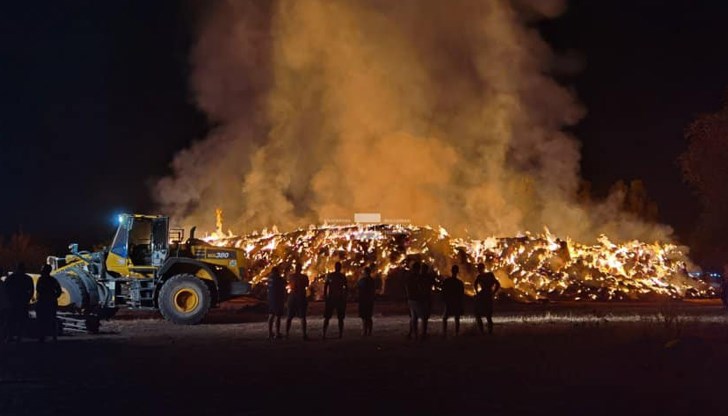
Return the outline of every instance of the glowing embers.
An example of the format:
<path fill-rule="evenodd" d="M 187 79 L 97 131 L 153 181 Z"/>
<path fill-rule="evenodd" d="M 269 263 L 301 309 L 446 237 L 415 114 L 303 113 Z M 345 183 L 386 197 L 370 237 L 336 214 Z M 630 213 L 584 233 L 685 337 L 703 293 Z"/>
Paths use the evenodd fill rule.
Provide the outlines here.
<path fill-rule="evenodd" d="M 503 294 L 519 301 L 552 300 L 632 300 L 658 298 L 708 297 L 715 293 L 705 282 L 691 278 L 687 272 L 693 266 L 681 247 L 668 243 L 648 243 L 633 241 L 617 244 L 603 236 L 593 245 L 555 238 L 547 229 L 543 234 L 506 238 L 489 237 L 483 240 L 471 240 L 452 237 L 442 228 L 381 224 L 375 225 L 314 226 L 285 233 L 272 230 L 241 237 L 220 237 L 210 240 L 214 245 L 243 247 L 248 255 L 248 273 L 255 283 L 260 283 L 275 265 L 289 266 L 301 260 L 306 274 L 315 279 L 332 270 L 335 261 L 341 261 L 348 276 L 352 279 L 358 278 L 362 267 L 370 264 L 384 280 L 398 276 L 397 272 L 411 260 L 425 260 L 438 274 L 446 274 L 453 263 L 461 265 L 461 275 L 468 289 L 475 276 L 475 265 L 481 261 L 494 271 L 503 286 Z"/>

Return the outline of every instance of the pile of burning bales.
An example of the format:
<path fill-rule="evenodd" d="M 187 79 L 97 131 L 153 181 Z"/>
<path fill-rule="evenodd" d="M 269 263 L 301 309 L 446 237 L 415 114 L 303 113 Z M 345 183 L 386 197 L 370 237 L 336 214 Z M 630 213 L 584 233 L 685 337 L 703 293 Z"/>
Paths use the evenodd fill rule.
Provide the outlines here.
<path fill-rule="evenodd" d="M 426 262 L 438 275 L 448 275 L 451 265 L 458 264 L 467 290 L 472 292 L 470 284 L 474 279 L 476 265 L 482 262 L 495 273 L 503 287 L 501 295 L 517 301 L 527 302 L 549 300 L 645 300 L 675 298 L 694 298 L 714 296 L 714 291 L 707 283 L 690 277 L 687 271 L 693 267 L 683 248 L 670 243 L 649 243 L 634 241 L 616 244 L 603 235 L 596 244 L 589 245 L 557 238 L 545 230 L 544 234 L 474 240 L 450 237 L 444 229 L 406 225 L 380 224 L 376 225 L 334 225 L 314 226 L 285 233 L 274 230 L 237 237 L 212 237 L 207 240 L 214 245 L 244 248 L 249 260 L 247 271 L 254 285 L 261 284 L 274 266 L 288 267 L 300 261 L 306 273 L 316 281 L 332 269 L 335 262 L 340 261 L 350 279 L 357 279 L 363 267 L 370 265 L 384 284 L 384 292 L 398 296 L 398 287 L 407 266 L 414 260 Z"/>

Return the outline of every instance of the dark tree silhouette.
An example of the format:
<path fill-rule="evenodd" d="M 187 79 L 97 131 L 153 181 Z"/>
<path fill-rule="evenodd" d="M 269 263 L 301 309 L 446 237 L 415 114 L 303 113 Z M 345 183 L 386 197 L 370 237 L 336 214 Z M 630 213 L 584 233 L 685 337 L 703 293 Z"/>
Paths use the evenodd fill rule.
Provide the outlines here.
<path fill-rule="evenodd" d="M 13 270 L 18 262 L 24 262 L 28 271 L 35 274 L 39 272 L 50 251 L 44 246 L 34 241 L 30 235 L 20 232 L 10 235 L 10 239 L 5 239 L 0 236 L 0 268 L 4 268 L 6 272 Z"/>
<path fill-rule="evenodd" d="M 691 240 L 697 258 L 715 268 L 728 263 L 728 102 L 720 111 L 701 115 L 689 125 L 685 134 L 688 144 L 687 150 L 680 156 L 679 161 L 685 180 L 695 188 L 702 204 L 703 211 L 699 219 Z"/>
<path fill-rule="evenodd" d="M 657 222 L 659 214 L 657 204 L 649 198 L 646 188 L 642 180 L 636 179 L 626 183 L 621 180 L 615 183 L 610 190 L 610 194 L 618 193 L 623 196 L 622 205 L 622 209 L 645 221 L 652 222 Z"/>
<path fill-rule="evenodd" d="M 610 188 L 608 193 L 613 202 L 618 202 L 618 206 L 623 212 L 627 212 L 644 221 L 649 222 L 657 222 L 659 214 L 657 204 L 649 196 L 645 185 L 641 179 L 635 179 L 628 182 L 621 180 L 614 183 Z M 583 205 L 588 206 L 595 202 L 600 200 L 599 196 L 592 195 L 592 184 L 587 181 L 582 181 L 577 194 L 577 200 Z"/>

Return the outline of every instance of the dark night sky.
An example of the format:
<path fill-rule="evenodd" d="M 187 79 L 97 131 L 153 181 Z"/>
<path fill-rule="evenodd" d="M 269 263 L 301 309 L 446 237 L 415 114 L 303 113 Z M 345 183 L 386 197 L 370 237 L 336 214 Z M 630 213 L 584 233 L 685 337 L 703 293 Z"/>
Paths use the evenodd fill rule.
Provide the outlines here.
<path fill-rule="evenodd" d="M 189 68 L 187 55 L 193 38 L 195 14 L 190 2 L 152 1 L 118 1 L 58 2 L 14 2 L 3 7 L 0 17 L 0 175 L 4 183 L 0 205 L 0 235 L 20 229 L 53 241 L 95 241 L 109 236 L 114 213 L 122 211 L 154 211 L 149 189 L 150 178 L 164 175 L 175 152 L 206 133 L 205 117 L 195 110 L 187 84 Z M 674 225 L 683 236 L 689 232 L 699 209 L 689 188 L 683 184 L 674 159 L 684 149 L 683 130 L 698 113 L 719 109 L 728 84 L 728 54 L 724 53 L 728 32 L 728 5 L 718 1 L 572 0 L 568 12 L 560 18 L 541 25 L 543 33 L 557 51 L 575 51 L 584 59 L 584 70 L 569 79 L 589 113 L 574 131 L 583 143 L 583 174 L 602 193 L 617 179 L 643 178 L 651 197 L 658 202 L 662 221 Z"/>

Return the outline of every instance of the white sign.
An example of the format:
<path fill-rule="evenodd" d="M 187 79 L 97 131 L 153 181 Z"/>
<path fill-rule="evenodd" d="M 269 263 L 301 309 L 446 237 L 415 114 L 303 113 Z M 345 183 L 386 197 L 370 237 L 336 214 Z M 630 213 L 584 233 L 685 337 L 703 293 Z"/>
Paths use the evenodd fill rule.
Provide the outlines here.
<path fill-rule="evenodd" d="M 381 213 L 354 213 L 354 223 L 381 223 Z"/>

